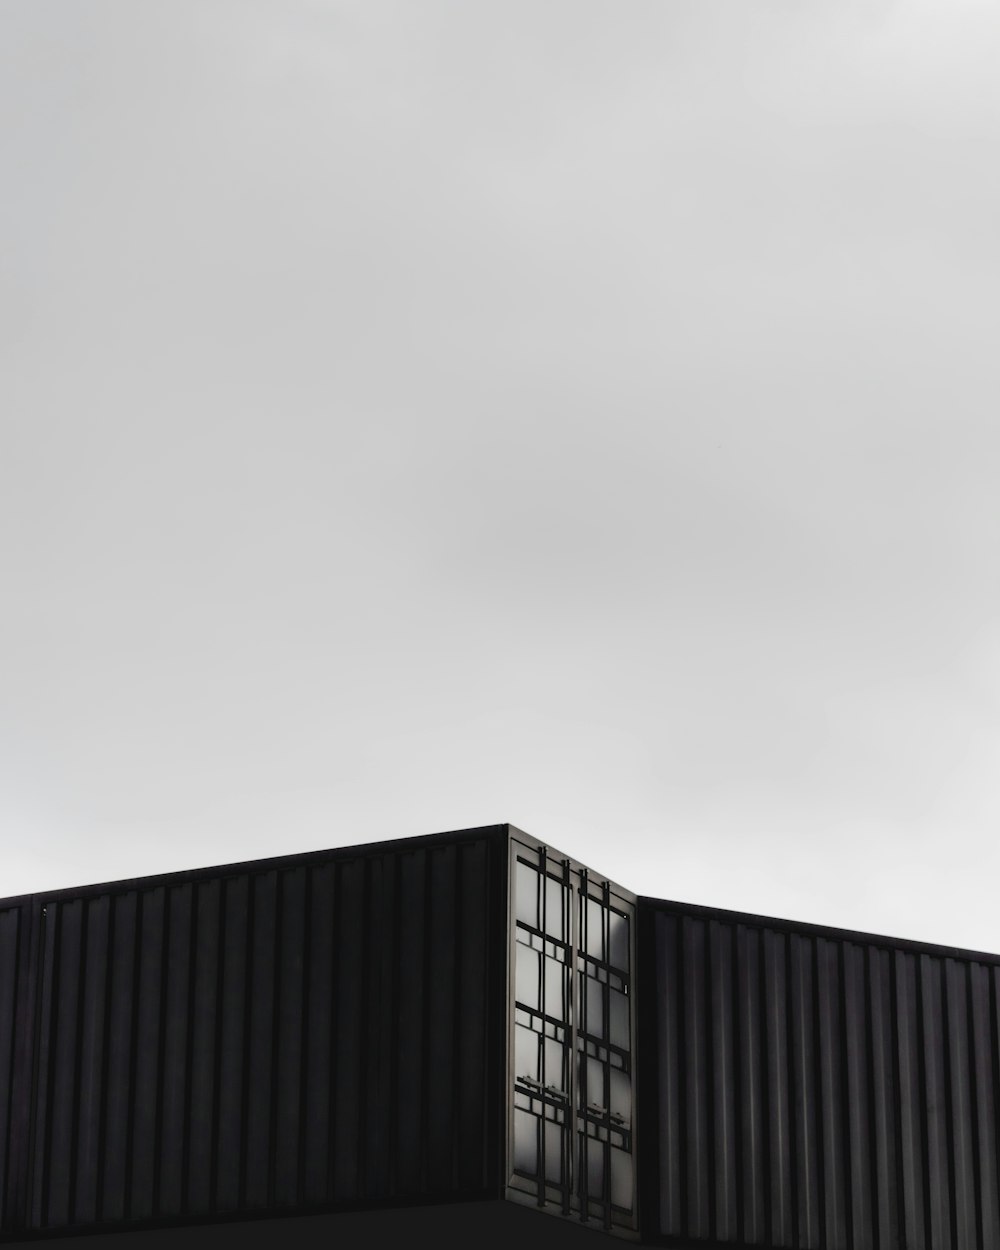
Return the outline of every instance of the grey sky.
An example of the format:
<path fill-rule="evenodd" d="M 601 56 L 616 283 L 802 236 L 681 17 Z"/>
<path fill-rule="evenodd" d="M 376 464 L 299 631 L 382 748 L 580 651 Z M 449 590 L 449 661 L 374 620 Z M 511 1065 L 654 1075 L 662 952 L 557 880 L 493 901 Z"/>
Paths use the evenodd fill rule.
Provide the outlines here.
<path fill-rule="evenodd" d="M 1000 9 L 984 1 L 826 3 L 398 3 L 6 0 L 0 25 L 0 894 L 509 819 L 640 892 L 1000 950 L 1000 643 L 997 293 L 1000 288 Z"/>

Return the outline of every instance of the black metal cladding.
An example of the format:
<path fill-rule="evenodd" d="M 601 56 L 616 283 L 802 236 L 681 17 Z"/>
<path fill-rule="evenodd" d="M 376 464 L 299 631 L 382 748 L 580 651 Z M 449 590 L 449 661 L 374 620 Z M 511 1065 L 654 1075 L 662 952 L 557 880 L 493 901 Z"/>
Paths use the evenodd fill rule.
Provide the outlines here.
<path fill-rule="evenodd" d="M 505 1141 L 509 1098 L 507 1036 L 517 1032 L 516 1004 L 508 1001 L 508 906 L 509 826 L 497 827 L 0 901 L 0 1238 L 10 1240 L 66 1230 L 84 1231 L 511 1194 Z M 1000 958 L 640 898 L 633 966 L 639 1231 L 646 1243 L 805 1250 L 1000 1250 Z M 562 1183 L 555 1205 L 575 1218 L 571 1185 Z M 572 942 L 577 962 L 595 953 Z"/>
<path fill-rule="evenodd" d="M 644 1238 L 679 1244 L 760 1245 L 808 1250 L 996 1250 L 1000 1245 L 998 1142 L 1000 959 L 800 926 L 640 899 L 640 1070 L 645 1097 L 639 1126 Z"/>
<path fill-rule="evenodd" d="M 506 826 L 132 882 L 23 900 L 0 911 L 0 1227 L 5 1235 L 272 1211 L 306 1210 L 431 1198 L 497 1196 L 501 1182 L 504 1008 Z"/>

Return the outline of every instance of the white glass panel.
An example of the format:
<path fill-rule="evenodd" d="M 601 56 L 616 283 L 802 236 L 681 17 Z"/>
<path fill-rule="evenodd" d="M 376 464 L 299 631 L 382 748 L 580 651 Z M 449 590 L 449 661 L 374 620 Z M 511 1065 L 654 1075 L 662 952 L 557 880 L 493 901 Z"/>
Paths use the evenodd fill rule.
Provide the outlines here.
<path fill-rule="evenodd" d="M 632 1190 L 633 1186 L 632 1159 L 625 1151 L 611 1147 L 611 1196 L 612 1204 L 630 1210 L 632 1206 Z"/>
<path fill-rule="evenodd" d="M 538 1120 L 527 1111 L 514 1110 L 514 1168 L 532 1174 L 537 1174 L 538 1167 L 537 1136 Z"/>
<path fill-rule="evenodd" d="M 535 928 L 539 928 L 538 915 L 538 895 L 539 875 L 534 869 L 518 860 L 516 866 L 516 917 Z"/>
<path fill-rule="evenodd" d="M 539 1080 L 539 1034 L 521 1025 L 515 1025 L 515 1077 L 527 1076 L 534 1080 Z"/>
<path fill-rule="evenodd" d="M 607 961 L 616 967 L 626 971 L 629 969 L 629 949 L 628 918 L 611 909 L 609 916 L 609 941 L 610 949 Z"/>
<path fill-rule="evenodd" d="M 544 1042 L 545 1052 L 545 1083 L 554 1086 L 561 1090 L 566 1091 L 567 1052 L 563 1044 L 551 1038 L 546 1038 Z"/>
<path fill-rule="evenodd" d="M 545 1010 L 546 1015 L 563 1020 L 567 1019 L 566 988 L 566 969 L 564 964 L 550 957 L 545 957 L 545 989 L 546 993 Z"/>
<path fill-rule="evenodd" d="M 628 1049 L 630 1036 L 629 1023 L 629 999 L 621 992 L 611 989 L 609 993 L 610 1027 L 610 1039 L 611 1043 L 624 1049 Z"/>
<path fill-rule="evenodd" d="M 584 1093 L 586 1106 L 605 1107 L 604 1074 L 604 1064 L 593 1058 L 587 1058 L 581 1062 L 581 1069 L 585 1074 L 587 1084 Z"/>
<path fill-rule="evenodd" d="M 539 954 L 519 943 L 516 946 L 516 969 L 515 992 L 516 1000 L 537 1010 L 539 998 Z"/>
<path fill-rule="evenodd" d="M 587 954 L 599 959 L 604 959 L 602 923 L 604 910 L 598 901 L 588 898 L 586 902 L 586 933 L 582 935 L 581 945 Z"/>
<path fill-rule="evenodd" d="M 583 1019 L 583 1026 L 586 1032 L 594 1037 L 603 1038 L 605 1034 L 603 996 L 603 987 L 593 978 L 582 976 L 581 981 L 584 987 L 585 1003 Z"/>
<path fill-rule="evenodd" d="M 555 1183 L 560 1183 L 563 1178 L 563 1126 L 548 1120 L 545 1124 L 545 1170 L 546 1180 Z"/>
<path fill-rule="evenodd" d="M 625 1118 L 626 1123 L 630 1123 L 632 1111 L 631 1106 L 631 1092 L 630 1077 L 624 1072 L 613 1069 L 610 1072 L 610 1111 Z"/>
<path fill-rule="evenodd" d="M 601 1200 L 604 1196 L 604 1148 L 603 1144 L 591 1138 L 585 1138 L 585 1148 L 587 1155 L 587 1172 L 588 1198 Z"/>
<path fill-rule="evenodd" d="M 558 940 L 563 941 L 567 939 L 565 920 L 565 913 L 566 891 L 562 883 L 547 876 L 546 881 L 546 905 L 545 932 Z"/>

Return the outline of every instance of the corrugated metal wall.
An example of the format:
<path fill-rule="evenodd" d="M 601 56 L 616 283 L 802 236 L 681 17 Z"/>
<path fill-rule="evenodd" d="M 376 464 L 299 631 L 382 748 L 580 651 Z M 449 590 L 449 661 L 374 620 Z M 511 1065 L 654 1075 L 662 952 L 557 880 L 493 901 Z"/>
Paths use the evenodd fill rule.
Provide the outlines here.
<path fill-rule="evenodd" d="M 21 1103 L 21 1123 L 9 1116 L 0 1087 L 0 1121 L 16 1129 L 0 1136 L 0 1149 L 25 1155 L 0 1169 L 14 1198 L 3 1206 L 3 1231 L 16 1232 L 442 1196 L 497 1194 L 499 1184 L 504 1014 L 504 834 L 497 828 L 468 836 L 292 859 L 54 896 L 0 914 L 0 1075 L 11 1067 L 12 1043 L 27 1011 L 34 1036 L 32 1063 L 6 1086 Z M 36 959 L 23 958 L 27 907 L 34 909 Z M 8 1009 L 20 965 L 20 1015 Z M 20 1190 L 11 1190 L 12 1169 L 23 1171 Z"/>
<path fill-rule="evenodd" d="M 644 1233 L 667 1241 L 800 1247 L 806 1250 L 996 1250 L 1000 1245 L 998 1170 L 998 1045 L 1000 970 L 995 960 L 922 950 L 912 945 L 804 930 L 643 899 L 640 903 L 640 1055 L 644 1108 L 640 1124 L 641 1194 Z"/>
<path fill-rule="evenodd" d="M 34 1001 L 32 908 L 20 902 L 12 905 L 0 904 L 0 1230 L 9 1226 L 23 1207 L 27 1173 L 28 1126 L 30 1113 L 33 1008 Z"/>

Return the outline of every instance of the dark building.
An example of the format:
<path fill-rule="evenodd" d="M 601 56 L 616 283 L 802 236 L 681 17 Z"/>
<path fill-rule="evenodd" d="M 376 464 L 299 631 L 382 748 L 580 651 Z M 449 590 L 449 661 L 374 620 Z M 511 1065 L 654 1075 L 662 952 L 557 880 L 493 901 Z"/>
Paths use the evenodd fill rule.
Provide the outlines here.
<path fill-rule="evenodd" d="M 238 1230 L 241 1243 L 320 1245 L 427 1239 L 445 1245 L 598 1246 L 611 1238 L 682 1247 L 780 1247 L 792 1250 L 999 1250 L 1000 958 L 642 898 L 512 827 L 502 825 L 0 901 L 0 1241 L 79 1235 L 86 1246 L 205 1249 Z"/>

